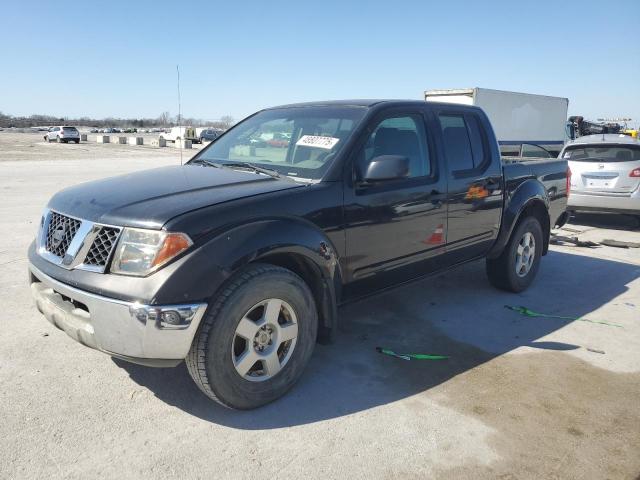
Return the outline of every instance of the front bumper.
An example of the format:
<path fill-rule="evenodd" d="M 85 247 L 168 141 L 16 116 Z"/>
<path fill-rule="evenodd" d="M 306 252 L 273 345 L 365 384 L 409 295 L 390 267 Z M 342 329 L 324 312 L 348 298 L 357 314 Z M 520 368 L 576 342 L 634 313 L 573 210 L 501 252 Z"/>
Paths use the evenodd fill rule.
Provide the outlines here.
<path fill-rule="evenodd" d="M 176 305 L 145 305 L 108 298 L 71 287 L 48 276 L 31 264 L 29 268 L 31 273 L 31 290 L 37 307 L 47 320 L 79 343 L 134 363 L 152 366 L 176 366 L 186 357 L 200 322 L 207 308 L 207 303 L 200 303 Z"/>
<path fill-rule="evenodd" d="M 568 199 L 568 210 L 581 211 L 595 211 L 621 213 L 640 214 L 640 190 L 637 190 L 630 194 L 608 194 L 586 193 L 581 191 L 571 192 Z"/>

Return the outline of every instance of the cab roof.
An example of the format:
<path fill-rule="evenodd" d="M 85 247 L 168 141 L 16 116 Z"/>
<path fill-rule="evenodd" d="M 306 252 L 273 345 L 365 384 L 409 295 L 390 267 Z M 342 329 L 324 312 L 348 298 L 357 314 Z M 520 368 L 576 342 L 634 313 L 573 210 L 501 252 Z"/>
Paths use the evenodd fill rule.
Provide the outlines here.
<path fill-rule="evenodd" d="M 367 108 L 382 104 L 389 106 L 412 106 L 416 105 L 420 106 L 425 104 L 426 102 L 422 100 L 372 99 L 354 99 L 350 100 L 332 100 L 308 102 L 289 104 L 282 105 L 268 108 L 269 110 L 273 109 L 284 108 L 307 107 L 335 106 L 338 107 L 363 107 Z"/>

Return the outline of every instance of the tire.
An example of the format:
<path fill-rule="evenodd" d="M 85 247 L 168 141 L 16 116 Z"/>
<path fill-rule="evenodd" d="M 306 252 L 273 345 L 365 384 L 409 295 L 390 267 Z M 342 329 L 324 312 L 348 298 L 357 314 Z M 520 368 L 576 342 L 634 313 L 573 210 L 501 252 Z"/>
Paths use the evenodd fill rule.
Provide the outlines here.
<path fill-rule="evenodd" d="M 538 220 L 534 217 L 526 217 L 519 222 L 502 254 L 497 259 L 486 259 L 486 271 L 491 284 L 500 289 L 517 293 L 526 290 L 537 275 L 542 254 L 543 240 L 542 228 Z M 532 238 L 534 245 L 530 245 Z M 529 259 L 532 252 L 533 258 Z M 522 254 L 518 253 L 522 250 Z"/>
<path fill-rule="evenodd" d="M 77 145 L 78 144 L 80 143 L 80 140 L 78 139 L 74 141 Z"/>
<path fill-rule="evenodd" d="M 312 354 L 316 342 L 318 318 L 313 296 L 309 288 L 301 278 L 287 269 L 267 264 L 252 264 L 232 278 L 212 302 L 200 325 L 186 359 L 188 371 L 197 385 L 208 397 L 226 407 L 245 410 L 259 407 L 275 400 L 285 394 L 300 378 Z M 270 316 L 279 325 L 271 343 L 264 345 L 265 339 L 260 337 L 262 330 L 272 323 L 264 319 Z M 275 374 L 269 375 L 269 365 L 260 359 L 276 358 Z M 297 337 L 282 342 L 281 338 L 290 338 L 292 324 L 297 325 Z M 269 307 L 278 308 L 276 316 L 266 314 Z M 238 333 L 245 325 L 246 336 Z M 243 363 L 241 359 L 247 359 L 250 353 L 252 359 Z M 253 341 L 246 340 L 256 331 Z M 251 322 L 246 318 L 253 318 L 257 323 Z M 263 347 L 257 343 L 263 341 Z"/>

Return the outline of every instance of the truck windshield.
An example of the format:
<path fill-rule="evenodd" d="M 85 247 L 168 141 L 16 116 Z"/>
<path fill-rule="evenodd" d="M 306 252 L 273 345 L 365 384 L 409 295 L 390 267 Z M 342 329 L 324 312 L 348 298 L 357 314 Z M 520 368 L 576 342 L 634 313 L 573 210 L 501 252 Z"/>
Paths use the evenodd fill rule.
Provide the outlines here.
<path fill-rule="evenodd" d="M 563 154 L 563 158 L 571 161 L 594 162 L 619 162 L 640 160 L 640 145 L 607 145 L 601 144 L 596 146 L 582 146 L 568 147 Z"/>
<path fill-rule="evenodd" d="M 280 174 L 295 178 L 320 179 L 366 112 L 365 107 L 320 107 L 297 107 L 265 110 L 240 123 L 215 141 L 193 158 L 191 162 L 234 163 L 246 163 L 263 166 Z"/>

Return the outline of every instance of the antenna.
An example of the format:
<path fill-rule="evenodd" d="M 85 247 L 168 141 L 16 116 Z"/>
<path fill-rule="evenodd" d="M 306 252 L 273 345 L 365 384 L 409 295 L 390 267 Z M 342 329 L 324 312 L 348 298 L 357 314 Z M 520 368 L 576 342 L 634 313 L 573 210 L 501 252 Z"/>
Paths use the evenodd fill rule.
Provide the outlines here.
<path fill-rule="evenodd" d="M 182 132 L 181 128 L 181 105 L 180 82 L 180 76 L 179 65 L 176 65 L 177 75 L 177 80 L 178 102 L 178 124 L 179 132 Z M 184 143 L 184 134 L 181 133 L 181 142 L 179 146 L 180 154 L 180 165 L 184 164 L 183 163 L 183 156 L 182 152 Z"/>

